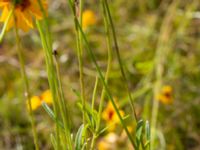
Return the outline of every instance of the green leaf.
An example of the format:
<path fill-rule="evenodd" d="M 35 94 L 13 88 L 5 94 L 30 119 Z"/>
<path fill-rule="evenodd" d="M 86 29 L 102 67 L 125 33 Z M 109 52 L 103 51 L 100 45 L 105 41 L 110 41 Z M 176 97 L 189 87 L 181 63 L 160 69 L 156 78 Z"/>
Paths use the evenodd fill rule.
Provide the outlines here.
<path fill-rule="evenodd" d="M 136 138 L 137 146 L 138 148 L 140 144 L 142 139 L 142 132 L 144 124 L 144 121 L 142 119 L 138 121 L 136 129 Z"/>
<path fill-rule="evenodd" d="M 96 110 L 93 110 L 89 104 L 87 102 L 85 105 L 86 117 L 86 119 L 88 123 L 91 130 L 94 131 L 96 127 L 97 119 L 98 114 Z M 81 103 L 79 103 L 81 102 L 77 103 L 79 108 L 83 111 L 84 111 Z"/>
<path fill-rule="evenodd" d="M 55 150 L 57 146 L 55 145 L 57 145 L 56 140 L 53 134 L 50 135 L 51 142 L 54 148 Z"/>
<path fill-rule="evenodd" d="M 150 128 L 149 121 L 146 121 L 145 129 L 146 131 L 146 139 L 150 141 Z"/>
<path fill-rule="evenodd" d="M 146 121 L 145 128 L 146 138 L 145 149 L 148 148 L 149 148 L 149 150 L 150 150 L 150 129 L 149 121 Z"/>
<path fill-rule="evenodd" d="M 86 131 L 88 130 L 86 130 L 88 126 L 87 124 L 84 128 L 84 125 L 82 124 L 79 128 L 75 138 L 75 150 L 81 150 L 85 144 L 84 145 Z"/>
<path fill-rule="evenodd" d="M 82 134 L 84 127 L 83 123 L 79 128 L 77 134 L 75 138 L 75 148 L 76 150 L 80 150 L 81 149 L 82 141 Z"/>
<path fill-rule="evenodd" d="M 64 128 L 63 123 L 56 118 L 54 113 L 48 105 L 43 101 L 42 104 L 42 106 L 47 113 L 50 117 L 51 118 L 52 118 L 54 122 L 55 120 L 56 124 L 58 124 L 63 130 Z"/>

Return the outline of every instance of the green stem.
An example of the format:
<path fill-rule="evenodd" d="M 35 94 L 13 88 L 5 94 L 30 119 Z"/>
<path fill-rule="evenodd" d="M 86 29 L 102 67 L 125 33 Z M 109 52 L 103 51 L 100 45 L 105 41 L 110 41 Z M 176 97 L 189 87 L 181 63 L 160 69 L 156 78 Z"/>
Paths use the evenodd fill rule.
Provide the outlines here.
<path fill-rule="evenodd" d="M 57 123 L 59 111 L 59 107 L 57 106 L 57 102 L 56 89 L 54 82 L 55 76 L 53 63 L 51 62 L 53 62 L 51 58 L 51 54 L 48 47 L 45 34 L 44 35 L 43 30 L 40 22 L 36 22 L 40 35 L 41 41 L 42 41 L 42 45 L 44 50 L 46 66 L 47 70 L 48 80 L 49 84 L 53 99 L 53 107 L 55 115 L 55 119 Z M 56 145 L 57 150 L 61 149 L 61 145 L 60 142 L 61 144 L 60 135 L 59 126 L 56 122 L 56 139 L 57 145 Z"/>
<path fill-rule="evenodd" d="M 94 108 L 96 96 L 97 88 L 99 80 L 97 76 L 96 78 L 93 92 L 92 101 L 92 110 L 96 109 Z"/>
<path fill-rule="evenodd" d="M 92 103 L 92 110 L 94 113 L 95 109 L 94 107 L 96 96 L 97 88 L 99 80 L 98 76 L 97 75 L 95 82 L 94 91 L 93 89 Z M 91 145 L 90 149 L 93 150 L 94 148 L 96 136 L 96 134 L 95 127 L 93 131 L 92 129 L 92 138 Z"/>
<path fill-rule="evenodd" d="M 70 119 L 69 117 L 64 99 L 64 96 L 62 88 L 60 76 L 59 71 L 59 67 L 57 63 L 56 66 L 54 66 L 52 54 L 52 41 L 48 23 L 48 20 L 46 16 L 46 13 L 43 7 L 41 0 L 37 0 L 40 7 L 41 12 L 42 10 L 44 20 L 43 25 L 44 26 L 42 29 L 42 25 L 41 22 L 37 22 L 38 27 L 40 32 L 40 37 L 41 35 L 42 42 L 45 52 L 47 67 L 48 73 L 48 77 L 54 101 L 54 107 L 56 108 L 55 110 L 57 115 L 58 115 L 60 111 L 62 119 L 62 120 L 64 124 L 65 136 L 63 143 L 64 147 L 68 147 L 68 149 L 72 149 L 72 145 L 70 129 Z M 60 136 L 58 130 L 56 130 L 57 138 L 58 150 L 60 146 L 60 140 L 59 142 Z M 67 139 L 67 145 L 65 141 L 65 140 Z"/>
<path fill-rule="evenodd" d="M 64 95 L 61 79 L 60 70 L 60 66 L 58 62 L 57 63 L 56 55 L 54 55 L 55 57 L 54 56 L 56 70 L 57 74 L 58 86 L 59 90 L 58 88 L 58 92 L 57 92 L 61 102 L 61 107 L 60 105 L 61 109 L 60 107 L 61 111 L 61 114 L 63 119 L 65 130 L 67 136 L 66 136 L 68 145 L 68 149 L 73 150 L 72 142 L 71 137 L 70 128 L 71 130 L 71 121 L 69 115 L 69 109 L 67 109 L 67 103 L 66 105 Z"/>
<path fill-rule="evenodd" d="M 80 35 L 78 32 L 79 37 L 77 37 L 77 44 L 78 54 L 79 70 L 79 77 L 81 92 L 81 98 L 83 109 L 83 123 L 86 124 L 86 122 L 85 115 L 86 117 L 85 110 L 85 103 L 86 105 L 85 97 L 85 93 L 84 82 L 83 67 L 83 60 L 82 49 L 80 45 L 81 41 L 80 43 Z"/>
<path fill-rule="evenodd" d="M 119 46 L 118 45 L 116 33 L 114 25 L 110 11 L 109 6 L 107 0 L 103 0 L 103 3 L 107 13 L 108 19 L 110 23 L 111 28 L 113 36 L 114 43 L 115 49 L 117 56 L 117 57 L 119 64 L 122 76 L 125 83 L 126 88 L 128 92 L 129 100 L 130 105 L 132 110 L 133 111 L 136 122 L 137 122 L 138 118 L 137 120 L 137 117 L 134 105 L 132 96 L 130 90 L 128 83 L 127 76 L 126 78 L 125 72 L 124 70 L 122 61 L 119 50 Z"/>
<path fill-rule="evenodd" d="M 155 83 L 154 90 L 154 98 L 152 111 L 151 126 L 151 142 L 150 146 L 151 144 L 151 149 L 153 150 L 154 148 L 155 135 L 156 131 L 155 133 L 156 130 L 157 118 L 159 106 L 159 103 L 156 96 L 158 95 L 156 94 L 158 94 L 161 87 L 161 82 L 162 84 L 161 80 L 159 80 Z"/>
<path fill-rule="evenodd" d="M 105 81 L 107 84 L 109 77 L 110 71 L 111 71 L 112 55 L 112 46 L 110 34 L 109 25 L 108 20 L 106 18 L 106 14 L 105 9 L 103 9 L 104 19 L 104 23 L 106 34 L 106 38 L 108 53 L 107 69 L 106 72 L 105 77 Z M 101 115 L 103 107 L 104 100 L 106 92 L 105 90 L 105 86 L 102 91 L 100 102 L 99 110 L 98 115 L 97 130 L 96 128 L 97 132 L 98 132 L 100 125 Z"/>
<path fill-rule="evenodd" d="M 83 66 L 83 51 L 82 36 L 79 30 L 77 29 L 79 28 L 76 28 L 77 46 L 77 51 L 79 66 L 79 77 L 81 92 L 81 98 L 83 109 L 83 123 L 85 126 L 86 122 L 85 106 L 86 104 L 85 94 L 84 81 Z M 79 20 L 79 21 L 82 28 L 82 20 L 83 4 L 83 0 L 80 0 L 80 2 L 79 6 L 76 6 L 76 8 L 79 8 L 79 14 L 80 12 L 79 16 L 75 16 L 80 19 Z M 76 15 L 78 15 L 77 13 Z"/>
<path fill-rule="evenodd" d="M 54 104 L 56 108 L 56 114 L 59 114 L 60 111 L 62 119 L 62 120 L 64 124 L 65 136 L 67 140 L 67 146 L 65 141 L 62 143 L 69 148 L 67 149 L 72 149 L 72 144 L 70 130 L 70 124 L 69 120 L 70 120 L 68 113 L 65 107 L 66 105 L 64 101 L 63 95 L 64 95 L 61 91 L 62 88 L 59 76 L 60 76 L 58 66 L 54 66 L 52 54 L 52 44 L 50 45 L 49 46 L 47 40 L 51 41 L 49 39 L 45 39 L 49 37 L 44 36 L 45 34 L 44 30 L 42 30 L 42 26 L 40 22 L 37 22 L 38 28 L 39 29 L 41 38 L 45 53 L 47 66 L 48 78 L 50 85 L 51 90 L 54 102 Z M 59 139 L 59 133 L 57 139 Z M 57 141 L 57 142 L 61 143 L 58 141 Z"/>
<path fill-rule="evenodd" d="M 106 35 L 106 40 L 108 53 L 107 68 L 105 76 L 105 81 L 107 84 L 109 76 L 111 70 L 112 56 L 112 46 L 110 33 L 108 19 L 107 21 L 106 14 L 102 0 L 101 1 L 103 13 L 103 17 L 105 29 Z M 103 105 L 106 93 L 105 87 L 104 86 L 101 94 L 101 95 L 99 108 L 97 122 L 97 126 L 94 134 L 92 138 L 92 142 L 91 147 L 92 150 L 94 149 L 95 141 L 97 137 L 100 127 L 101 121 L 101 116 L 103 108 Z"/>
<path fill-rule="evenodd" d="M 91 144 L 91 148 L 89 149 L 94 150 L 95 142 L 97 137 L 96 132 L 94 134 L 93 132 Z"/>
<path fill-rule="evenodd" d="M 124 122 L 124 121 L 121 115 L 115 102 L 109 89 L 102 72 L 98 64 L 97 63 L 96 58 L 92 50 L 84 33 L 77 19 L 75 17 L 75 22 L 77 26 L 81 32 L 83 39 L 83 40 L 85 43 L 87 51 L 91 59 L 94 64 L 97 71 L 100 79 L 105 89 L 106 93 L 112 104 L 121 123 L 130 141 L 134 148 L 135 146 L 136 148 L 135 143 L 125 123 Z"/>
<path fill-rule="evenodd" d="M 15 8 L 12 8 L 7 17 L 5 22 L 3 26 L 3 28 L 0 35 L 0 43 L 1 43 L 5 34 L 8 24 L 10 20 L 13 15 L 13 9 Z"/>
<path fill-rule="evenodd" d="M 58 66 L 55 66 L 58 68 L 55 68 L 53 61 L 52 52 L 52 41 L 47 17 L 46 12 L 43 7 L 41 0 L 37 0 L 44 19 L 44 24 L 43 22 L 44 27 L 42 29 L 42 26 L 41 22 L 37 22 L 37 23 L 40 33 L 41 38 L 43 42 L 42 42 L 45 52 L 47 68 L 48 75 L 48 79 L 49 81 L 52 94 L 54 103 L 54 108 L 56 115 L 56 119 L 60 111 L 64 125 L 65 134 L 63 144 L 65 148 L 68 147 L 68 149 L 72 149 L 72 144 L 70 130 L 70 119 L 67 111 L 65 106 L 64 98 L 61 85 L 60 75 L 58 74 L 59 72 Z M 60 149 L 60 136 L 58 124 L 56 124 L 57 145 L 57 149 Z M 66 142 L 66 138 L 67 140 L 67 145 Z M 56 70 L 56 74 L 55 72 Z"/>
<path fill-rule="evenodd" d="M 45 23 L 44 22 L 46 33 L 46 38 L 47 36 L 46 41 L 48 46 L 52 45 L 52 38 L 50 32 L 50 30 L 49 21 L 47 17 L 47 13 L 43 6 L 42 1 L 43 0 L 37 0 L 38 4 L 43 16 L 43 19 Z"/>
<path fill-rule="evenodd" d="M 33 117 L 33 112 L 31 104 L 31 100 L 29 88 L 28 78 L 26 73 L 25 68 L 24 60 L 21 49 L 20 38 L 17 27 L 16 26 L 15 24 L 15 33 L 17 45 L 17 50 L 20 63 L 21 74 L 24 81 L 25 91 L 25 96 L 28 101 L 29 112 L 30 118 L 32 129 L 34 141 L 35 147 L 36 150 L 39 150 L 38 137 L 36 130 L 34 116 Z"/>
<path fill-rule="evenodd" d="M 158 39 L 159 39 L 157 45 L 154 63 L 155 65 L 155 73 L 156 81 L 154 87 L 154 98 L 152 111 L 151 126 L 151 143 L 150 145 L 152 150 L 156 149 L 155 148 L 155 136 L 156 132 L 157 118 L 159 110 L 159 101 L 157 100 L 157 96 L 160 92 L 160 90 L 162 86 L 164 70 L 164 66 L 167 56 L 167 51 L 166 46 L 169 45 L 169 38 L 171 38 L 170 34 L 172 31 L 172 26 L 171 26 L 174 16 L 175 12 L 180 1 L 181 0 L 174 0 L 169 6 L 165 16 L 163 22 L 161 26 L 160 33 Z"/>
<path fill-rule="evenodd" d="M 130 141 L 134 148 L 135 146 L 136 148 L 136 145 L 129 131 L 128 130 L 120 113 L 115 102 L 109 89 L 106 82 L 105 83 L 105 79 L 98 64 L 97 63 L 96 58 L 89 44 L 84 32 L 83 31 L 83 30 L 77 18 L 76 17 L 75 11 L 74 10 L 75 8 L 71 0 L 68 0 L 70 5 L 70 7 L 74 15 L 74 17 L 75 27 L 79 29 L 82 36 L 84 42 L 86 46 L 86 49 L 91 59 L 94 64 L 97 71 L 100 79 L 103 84 L 104 87 L 107 95 L 111 102 L 123 127 Z"/>

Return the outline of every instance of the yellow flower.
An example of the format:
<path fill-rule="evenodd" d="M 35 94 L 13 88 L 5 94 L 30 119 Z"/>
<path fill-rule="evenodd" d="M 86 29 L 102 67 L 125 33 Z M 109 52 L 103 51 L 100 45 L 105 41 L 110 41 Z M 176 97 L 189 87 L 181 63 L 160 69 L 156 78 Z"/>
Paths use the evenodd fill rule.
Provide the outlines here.
<path fill-rule="evenodd" d="M 83 12 L 82 19 L 82 23 L 83 29 L 89 28 L 88 27 L 96 24 L 96 17 L 93 11 L 89 10 L 87 10 Z"/>
<path fill-rule="evenodd" d="M 111 132 L 109 133 L 99 141 L 97 145 L 98 149 L 99 150 L 113 150 L 117 149 L 117 145 L 120 137 L 116 134 L 113 132 Z"/>
<path fill-rule="evenodd" d="M 103 112 L 102 113 L 102 117 L 106 122 L 109 128 L 107 129 L 111 131 L 115 129 L 117 124 L 121 122 L 120 121 L 116 112 L 115 111 L 115 110 L 111 102 L 109 101 L 108 105 L 107 106 Z M 122 117 L 123 115 L 124 117 L 124 112 L 121 110 L 119 110 L 119 111 Z"/>
<path fill-rule="evenodd" d="M 47 90 L 45 91 L 39 96 L 35 96 L 31 97 L 30 102 L 31 100 L 31 106 L 33 111 L 40 107 L 42 103 L 42 101 L 43 101 L 48 104 L 52 104 L 52 95 L 50 91 L 51 90 Z M 27 109 L 30 110 L 28 100 L 27 101 Z"/>
<path fill-rule="evenodd" d="M 171 104 L 173 101 L 173 95 L 172 97 L 173 90 L 171 86 L 167 86 L 167 85 L 163 87 L 160 94 L 157 96 L 157 100 L 161 101 L 163 104 Z"/>
<path fill-rule="evenodd" d="M 111 150 L 112 146 L 112 145 L 103 140 L 99 142 L 97 146 L 98 148 L 98 150 Z"/>
<path fill-rule="evenodd" d="M 128 139 L 127 135 L 123 129 L 123 133 L 122 131 L 121 135 L 117 135 L 117 134 L 113 132 L 109 132 L 108 134 L 101 138 L 100 139 L 97 144 L 97 149 L 100 150 L 113 150 L 122 149 L 129 150 L 133 150 L 132 146 L 127 139 Z M 133 128 L 129 126 L 128 128 L 129 132 L 132 132 Z"/>
<path fill-rule="evenodd" d="M 41 101 L 47 102 L 46 103 L 48 104 L 52 104 L 53 100 L 52 102 L 52 95 L 50 90 L 47 90 L 43 92 L 41 96 L 40 95 Z"/>
<path fill-rule="evenodd" d="M 19 28 L 26 32 L 30 30 L 29 29 L 33 28 L 33 18 L 39 20 L 43 18 L 42 15 L 39 4 L 38 4 L 37 0 L 0 0 L 0 9 L 2 9 L 1 17 L 0 18 L 0 22 L 4 22 L 5 23 L 9 14 L 12 10 L 13 8 L 13 14 L 10 19 L 9 18 L 8 24 L 6 29 L 8 30 L 16 24 L 17 28 Z M 47 7 L 46 0 L 41 0 L 43 6 L 46 11 Z"/>
<path fill-rule="evenodd" d="M 33 98 L 32 96 L 30 100 L 31 104 L 32 110 L 36 110 L 37 108 L 41 106 L 41 101 L 39 96 L 33 96 Z M 29 111 L 30 109 L 29 104 L 27 99 L 27 107 Z"/>

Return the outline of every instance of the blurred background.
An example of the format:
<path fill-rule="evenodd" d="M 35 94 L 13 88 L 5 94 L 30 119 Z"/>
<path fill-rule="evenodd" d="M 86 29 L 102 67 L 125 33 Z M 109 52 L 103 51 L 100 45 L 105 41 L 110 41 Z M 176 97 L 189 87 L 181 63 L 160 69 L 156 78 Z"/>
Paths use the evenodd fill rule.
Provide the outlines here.
<path fill-rule="evenodd" d="M 170 99 L 170 103 L 160 102 L 157 125 L 159 149 L 176 150 L 200 150 L 200 47 L 200 0 L 131 0 L 127 1 L 121 0 L 109 0 L 110 5 L 119 44 L 120 52 L 134 99 L 138 116 L 150 121 L 153 101 L 153 85 L 155 81 L 156 60 L 161 60 L 163 70 L 163 87 L 167 86 L 171 88 Z M 14 30 L 7 32 L 3 41 L 0 45 L 0 150 L 30 150 L 34 149 L 30 122 L 27 113 L 23 91 L 24 89 L 16 50 Z M 61 72 L 63 85 L 66 99 L 70 106 L 73 117 L 74 132 L 76 132 L 81 123 L 81 113 L 77 105 L 79 99 L 74 91 L 80 91 L 79 82 L 79 73 L 76 49 L 76 42 L 73 18 L 66 0 L 61 0 L 57 1 L 49 1 L 49 18 L 52 37 L 54 42 L 53 47 L 58 51 L 58 60 L 61 66 Z M 27 33 L 20 32 L 28 77 L 32 96 L 36 95 L 40 95 L 49 88 L 48 83 L 43 52 L 38 32 L 34 29 Z M 103 21 L 102 10 L 99 1 L 95 0 L 93 1 L 85 0 L 84 9 L 92 11 L 95 19 L 94 23 L 86 27 L 85 32 L 93 50 L 103 71 L 106 71 L 107 61 L 107 51 Z M 128 96 L 126 92 L 117 61 L 115 53 L 113 52 L 112 70 L 110 76 L 109 83 L 109 87 L 116 98 L 120 106 L 125 112 L 129 112 Z M 48 150 L 52 149 L 51 142 L 49 136 L 52 132 L 54 126 L 53 122 L 41 106 L 33 112 L 37 123 L 37 130 L 39 134 L 39 140 L 43 150 Z M 95 69 L 86 52 L 84 50 L 84 75 L 86 87 L 86 95 L 87 99 L 91 99 L 95 81 L 96 73 Z M 98 98 L 95 105 L 98 105 L 101 90 L 97 92 Z M 105 132 L 99 139 L 99 141 L 104 138 Z M 115 134 L 120 134 L 118 129 Z M 129 149 L 127 148 L 117 148 L 120 149 Z"/>

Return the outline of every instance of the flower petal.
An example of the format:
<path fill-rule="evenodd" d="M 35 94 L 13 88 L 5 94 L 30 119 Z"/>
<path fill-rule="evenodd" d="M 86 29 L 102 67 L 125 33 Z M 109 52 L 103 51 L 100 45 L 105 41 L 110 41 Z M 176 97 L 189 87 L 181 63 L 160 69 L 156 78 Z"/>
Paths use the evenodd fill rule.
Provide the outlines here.
<path fill-rule="evenodd" d="M 27 14 L 18 10 L 15 11 L 16 21 L 17 27 L 21 29 L 25 32 L 28 32 L 30 28 L 33 28 L 32 19 L 30 19 L 30 15 Z"/>
<path fill-rule="evenodd" d="M 7 2 L 0 2 L 0 7 L 4 7 L 10 4 Z"/>
<path fill-rule="evenodd" d="M 1 19 L 0 17 L 0 22 L 5 22 L 9 14 L 9 11 L 7 7 L 4 7 L 3 11 L 2 12 Z"/>
<path fill-rule="evenodd" d="M 30 4 L 29 9 L 32 14 L 35 18 L 39 20 L 43 18 L 43 15 L 38 4 L 36 3 L 34 2 L 36 1 L 31 0 L 31 6 Z M 44 9 L 46 12 L 47 6 L 47 5 L 46 1 L 43 0 L 42 3 Z"/>

